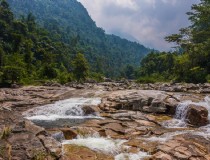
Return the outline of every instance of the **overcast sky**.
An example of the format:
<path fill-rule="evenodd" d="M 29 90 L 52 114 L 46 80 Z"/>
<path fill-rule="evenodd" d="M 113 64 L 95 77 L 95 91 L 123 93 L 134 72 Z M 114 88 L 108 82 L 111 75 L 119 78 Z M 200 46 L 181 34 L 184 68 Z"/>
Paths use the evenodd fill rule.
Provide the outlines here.
<path fill-rule="evenodd" d="M 200 1 L 198 0 L 77 0 L 82 3 L 88 11 L 93 20 L 96 22 L 97 26 L 102 27 L 106 32 L 118 35 L 124 38 L 128 38 L 134 40 L 136 40 L 142 44 L 148 47 L 153 48 L 160 50 L 169 50 L 172 45 L 164 41 L 164 37 L 173 33 L 177 33 L 180 28 L 187 26 L 190 24 L 187 18 L 186 12 L 190 11 L 191 5 Z"/>

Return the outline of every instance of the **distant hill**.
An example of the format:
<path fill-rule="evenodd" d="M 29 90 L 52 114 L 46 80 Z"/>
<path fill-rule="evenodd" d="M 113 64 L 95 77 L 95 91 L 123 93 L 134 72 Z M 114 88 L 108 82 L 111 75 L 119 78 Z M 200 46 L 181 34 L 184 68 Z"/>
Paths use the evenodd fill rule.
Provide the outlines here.
<path fill-rule="evenodd" d="M 25 16 L 30 13 L 31 13 L 36 17 L 36 21 L 43 27 L 50 31 L 51 37 L 56 41 L 61 41 L 65 43 L 70 45 L 77 52 L 81 52 L 85 55 L 89 62 L 91 66 L 91 70 L 96 72 L 100 72 L 104 74 L 109 77 L 117 77 L 120 73 L 127 65 L 138 66 L 142 58 L 151 50 L 136 42 L 132 42 L 114 35 L 110 35 L 106 34 L 102 28 L 97 27 L 94 21 L 92 20 L 87 11 L 83 6 L 83 5 L 75 0 L 7 0 L 16 16 L 19 18 L 23 15 Z"/>

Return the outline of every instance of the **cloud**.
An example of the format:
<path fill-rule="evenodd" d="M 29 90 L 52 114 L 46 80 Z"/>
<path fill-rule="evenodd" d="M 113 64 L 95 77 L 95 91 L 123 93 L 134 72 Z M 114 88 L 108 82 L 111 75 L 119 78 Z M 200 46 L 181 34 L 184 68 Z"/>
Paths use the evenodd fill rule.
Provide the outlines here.
<path fill-rule="evenodd" d="M 162 50 L 169 50 L 172 45 L 165 42 L 164 37 L 173 33 L 177 33 L 180 28 L 188 26 L 189 22 L 185 13 L 190 10 L 191 5 L 200 1 L 198 0 L 137 0 L 78 0 L 86 7 L 89 13 L 98 26 L 104 28 L 107 33 L 116 34 L 124 38 L 125 37 L 139 41 L 142 44 L 148 47 L 157 49 Z"/>

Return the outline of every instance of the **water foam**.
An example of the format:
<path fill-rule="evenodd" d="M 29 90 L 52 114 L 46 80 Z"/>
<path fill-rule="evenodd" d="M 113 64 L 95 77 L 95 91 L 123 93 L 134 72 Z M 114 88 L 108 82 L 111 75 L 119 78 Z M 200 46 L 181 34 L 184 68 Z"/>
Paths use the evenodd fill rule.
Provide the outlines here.
<path fill-rule="evenodd" d="M 100 118 L 96 115 L 90 115 L 84 116 L 84 113 L 81 107 L 81 106 L 86 105 L 97 105 L 101 103 L 101 99 L 99 98 L 73 98 L 65 100 L 55 102 L 54 104 L 50 104 L 34 108 L 25 112 L 24 115 L 27 119 L 32 120 L 39 120 L 50 121 L 54 121 L 58 119 L 74 119 L 93 118 Z"/>
<path fill-rule="evenodd" d="M 122 144 L 126 142 L 126 140 L 116 140 L 109 138 L 105 138 L 101 137 L 97 134 L 90 136 L 84 136 L 86 137 L 80 136 L 78 136 L 77 139 L 70 140 L 66 140 L 62 143 L 63 145 L 72 144 L 80 146 L 83 146 L 91 149 L 92 150 L 105 153 L 106 154 L 110 154 L 115 155 L 120 153 L 124 146 Z"/>
<path fill-rule="evenodd" d="M 150 155 L 145 152 L 139 152 L 135 154 L 131 153 L 126 153 L 124 152 L 130 148 L 130 147 L 123 144 L 128 141 L 126 140 L 118 139 L 114 139 L 106 137 L 100 137 L 99 134 L 93 134 L 95 135 L 81 136 L 77 136 L 77 138 L 72 140 L 64 140 L 62 144 L 65 145 L 71 144 L 75 145 L 82 146 L 86 147 L 94 151 L 99 152 L 106 154 L 110 154 L 114 156 L 115 156 L 115 160 L 141 160 L 141 159 L 149 156 Z"/>
<path fill-rule="evenodd" d="M 186 118 L 187 111 L 190 104 L 203 106 L 204 107 L 208 110 L 208 118 L 210 122 L 210 96 L 209 98 L 208 96 L 204 98 L 204 101 L 200 102 L 185 101 L 181 103 L 177 106 L 176 112 L 174 118 L 172 120 L 166 121 L 162 123 L 163 126 L 169 128 L 180 128 L 187 127 Z"/>
<path fill-rule="evenodd" d="M 155 142 L 165 142 L 171 139 L 173 139 L 173 137 L 184 134 L 191 132 L 193 132 L 193 130 L 189 130 L 187 131 L 178 131 L 174 132 L 164 133 L 163 135 L 159 136 L 154 136 L 147 138 L 140 138 L 142 139 L 146 139 L 144 140 Z"/>
<path fill-rule="evenodd" d="M 149 155 L 145 152 L 141 152 L 141 151 L 135 154 L 129 153 L 122 153 L 115 156 L 115 160 L 139 160 L 143 159 L 147 157 L 149 157 Z"/>

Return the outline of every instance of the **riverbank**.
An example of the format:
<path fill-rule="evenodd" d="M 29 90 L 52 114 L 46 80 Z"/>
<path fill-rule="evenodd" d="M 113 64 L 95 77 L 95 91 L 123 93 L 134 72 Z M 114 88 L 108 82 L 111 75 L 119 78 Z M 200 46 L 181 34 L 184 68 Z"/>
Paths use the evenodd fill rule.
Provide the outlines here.
<path fill-rule="evenodd" d="M 94 159 L 98 160 L 117 159 L 126 159 L 125 157 L 140 159 L 140 158 L 149 159 L 209 159 L 210 149 L 210 141 L 208 124 L 205 113 L 209 114 L 206 106 L 199 102 L 205 101 L 204 98 L 208 96 L 207 92 L 209 84 L 198 85 L 190 84 L 180 85 L 182 84 L 159 84 L 155 86 L 151 84 L 139 85 L 132 82 L 107 82 L 98 84 L 91 83 L 85 84 L 69 84 L 66 86 L 31 86 L 13 89 L 1 89 L 0 92 L 0 118 L 1 124 L 0 128 L 1 136 L 1 145 L 0 156 L 4 159 L 33 159 L 56 159 L 83 160 Z M 102 102 L 98 105 L 86 105 L 80 104 L 78 107 L 84 106 L 83 110 L 88 115 L 96 114 L 101 118 L 90 119 L 74 126 L 62 125 L 47 129 L 39 127 L 30 121 L 24 118 L 22 114 L 34 108 L 48 104 L 54 103 L 59 100 L 81 98 L 88 98 L 100 98 Z M 190 100 L 189 104 L 194 104 L 200 110 L 192 110 L 188 118 L 196 113 L 201 113 L 201 117 L 195 120 L 199 123 L 194 123 L 180 119 L 176 117 L 177 107 L 186 100 Z M 164 91 L 160 86 L 168 88 L 182 88 L 182 90 L 176 90 Z M 184 122 L 182 126 L 176 120 Z M 106 149 L 111 147 L 114 153 Z M 175 124 L 172 128 L 169 124 Z M 150 89 L 160 89 L 155 91 Z M 34 114 L 39 113 L 34 110 Z M 60 136 L 54 137 L 60 134 Z"/>

